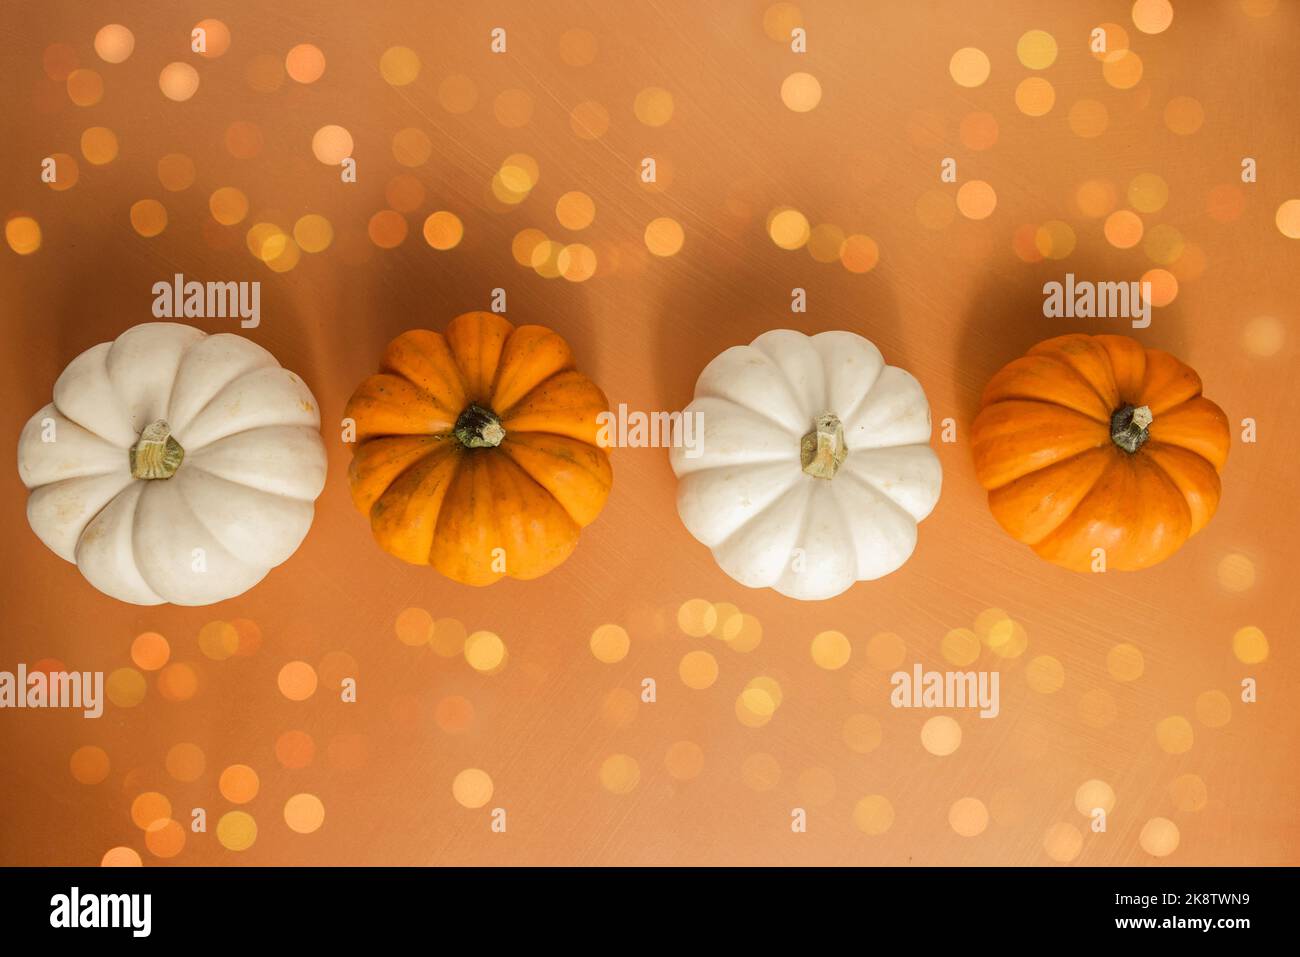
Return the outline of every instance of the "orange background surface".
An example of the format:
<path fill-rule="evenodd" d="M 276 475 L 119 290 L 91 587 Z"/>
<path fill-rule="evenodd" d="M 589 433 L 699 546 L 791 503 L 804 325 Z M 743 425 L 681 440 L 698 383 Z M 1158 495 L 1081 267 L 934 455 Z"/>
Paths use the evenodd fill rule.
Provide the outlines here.
<path fill-rule="evenodd" d="M 4 670 L 53 658 L 73 669 L 137 670 L 145 696 L 94 721 L 55 711 L 0 712 L 0 864 L 96 864 L 112 848 L 132 848 L 148 864 L 1300 864 L 1297 821 L 1295 510 L 1297 245 L 1273 222 L 1279 204 L 1300 194 L 1300 4 L 1179 3 L 1170 28 L 1150 36 L 1135 27 L 1128 3 L 801 3 L 807 54 L 765 32 L 766 3 L 511 4 L 188 2 L 6 5 L 0 47 L 3 212 L 37 220 L 42 245 L 28 256 L 0 250 L 1 437 L 9 448 L 73 356 L 151 317 L 152 283 L 171 278 L 262 281 L 262 325 L 246 333 L 308 382 L 321 406 L 331 474 L 302 548 L 248 594 L 209 608 L 131 607 L 102 596 L 29 532 L 17 469 L 2 471 Z M 682 409 L 709 358 L 770 328 L 855 330 L 922 381 L 936 421 L 956 419 L 958 442 L 934 445 L 944 467 L 944 491 L 910 562 L 892 576 L 810 606 L 736 585 L 679 523 L 664 449 L 616 449 L 614 494 L 569 561 L 543 580 L 472 590 L 382 554 L 349 500 L 339 422 L 345 401 L 396 333 L 487 306 L 492 288 L 507 289 L 509 319 L 558 329 L 613 403 L 640 410 Z M 1124 321 L 1044 319 L 1041 286 L 1050 279 L 1134 280 L 1156 265 L 1142 245 L 1117 250 L 1078 200 L 1083 182 L 1124 209 L 1130 180 L 1145 172 L 1164 178 L 1169 200 L 1143 222 L 1175 226 L 1186 246 L 1169 264 L 1179 290 L 1139 338 L 1192 364 L 1235 427 L 1221 507 L 1210 526 L 1161 567 L 1082 577 L 1044 563 L 997 528 L 975 479 L 965 435 L 987 377 L 1034 342 L 1066 331 L 1129 332 Z M 963 627 L 986 637 L 976 668 L 1002 671 L 1002 715 L 990 721 L 956 711 L 962 745 L 942 758 L 921 745 L 928 713 L 890 708 L 888 675 L 898 663 L 944 669 L 943 636 Z M 881 261 L 865 275 L 773 244 L 764 221 L 779 206 L 876 240 Z M 289 229 L 306 212 L 329 219 L 335 242 L 278 273 L 250 253 L 245 234 L 257 222 Z M 525 227 L 592 248 L 600 266 L 586 282 L 544 277 L 512 258 L 511 241 Z M 763 640 L 747 653 L 679 628 L 679 608 L 697 598 L 750 615 Z M 328 64 L 317 81 L 253 90 L 247 73 L 258 55 L 279 63 L 297 43 L 316 44 Z M 366 227 L 403 173 L 425 187 L 401 245 L 379 249 Z M 1100 23 L 1120 24 L 1144 71 L 1130 89 L 1109 84 L 1086 42 Z M 142 793 L 162 793 L 181 825 L 202 806 L 209 830 L 150 842 L 130 808 Z M 443 643 L 458 626 L 497 633 L 509 652 L 504 669 L 482 675 Z M 193 696 L 159 690 L 186 674 L 139 669 L 130 648 L 142 632 L 158 632 L 198 682 Z M 60 43 L 103 79 L 102 100 L 76 106 L 46 53 Z M 312 155 L 313 132 L 329 123 L 351 132 L 359 180 L 351 185 Z M 533 156 L 541 176 L 522 203 L 493 202 L 488 184 L 511 153 Z M 737 720 L 736 696 L 760 675 L 780 683 L 782 704 L 761 729 Z M 1091 833 L 1074 797 L 1093 778 L 1117 795 L 1107 832 Z M 223 20 L 233 41 L 219 58 L 189 52 L 189 29 L 204 16 Z M 1060 55 L 1039 72 L 1017 61 L 1017 38 L 1034 27 L 1055 36 Z M 952 208 L 958 186 L 974 178 L 993 185 L 997 209 L 977 222 Z M 577 234 L 556 223 L 555 201 L 572 189 L 595 200 L 595 223 Z M 420 226 L 435 209 L 455 212 L 465 238 L 449 252 L 429 247 Z M 985 51 L 992 74 L 974 89 L 953 82 L 948 61 L 963 46 Z M 102 62 L 91 42 L 112 21 L 134 31 L 134 53 L 121 65 Z M 184 103 L 161 95 L 158 72 L 175 60 L 193 63 L 202 82 Z M 320 798 L 325 823 L 310 835 L 289 829 L 282 808 L 299 792 Z M 782 80 L 799 70 L 820 81 L 821 103 L 801 114 L 782 104 Z M 251 212 L 234 227 L 214 223 L 207 200 L 222 185 L 242 189 Z M 379 57 L 398 44 L 419 55 L 419 78 L 399 88 L 384 81 Z M 809 646 L 826 629 L 849 636 L 853 656 L 842 669 L 819 668 Z M 642 234 L 656 217 L 676 219 L 686 238 L 676 256 L 652 256 Z M 492 800 L 475 810 L 456 802 L 451 782 L 468 767 L 491 776 Z M 292 702 L 277 687 L 281 667 L 296 659 L 316 669 L 316 694 Z M 1055 105 L 1038 118 L 1017 109 L 1016 86 L 1034 74 L 1053 85 Z M 627 629 L 631 650 L 613 665 L 595 659 L 588 640 L 605 623 Z M 77 144 L 89 125 L 113 129 L 120 151 L 111 164 L 91 165 Z M 60 151 L 77 159 L 79 182 L 60 192 L 39 181 L 40 159 Z M 257 821 L 253 846 L 236 852 L 218 840 L 218 820 L 239 809 Z M 697 649 L 717 658 L 717 682 L 694 691 L 677 674 L 682 656 Z M 398 641 L 397 616 L 413 607 L 438 620 L 433 646 Z M 156 164 L 167 153 L 186 153 L 198 171 L 187 190 L 164 190 Z M 408 169 L 393 156 L 393 134 L 412 126 L 428 135 L 430 157 Z M 869 794 L 888 800 L 893 824 L 872 836 L 855 826 L 855 807 Z M 642 88 L 670 91 L 672 119 L 649 127 L 632 110 Z M 165 205 L 167 229 L 148 239 L 131 228 L 130 208 L 142 198 Z M 231 764 L 256 770 L 257 795 L 235 805 L 218 785 Z M 203 753 L 203 771 L 190 782 L 168 773 L 168 750 L 185 741 Z M 990 812 L 982 834 L 955 834 L 948 811 L 966 797 Z M 493 105 L 503 90 L 524 90 L 533 107 L 525 124 L 505 127 Z M 69 770 L 74 752 L 89 745 L 108 755 L 107 776 L 86 784 Z M 1178 849 L 1156 858 L 1139 837 L 1153 817 L 1176 824 Z M 1079 99 L 1105 105 L 1105 132 L 1080 137 L 1068 118 Z M 1268 658 L 1248 665 L 1234 655 L 1233 634 L 1248 626 L 1268 636 Z M 1167 128 L 1166 104 L 1193 97 L 1205 118 L 1188 136 Z M 1155 728 L 1175 714 L 1191 723 L 1191 749 L 1168 754 Z M 1122 642 L 1141 649 L 1141 677 L 1117 681 L 1107 657 Z M 577 136 L 570 112 L 590 100 L 608 111 L 607 131 Z M 1065 684 L 1044 694 L 1026 678 L 1041 655 L 1060 661 Z M 286 767 L 275 746 L 285 731 L 305 732 L 314 746 Z M 996 143 L 974 141 L 961 125 L 973 112 L 993 115 Z M 230 154 L 228 128 L 253 123 L 262 145 Z M 574 29 L 595 38 L 593 61 L 574 62 Z M 637 177 L 642 156 L 657 157 L 661 182 L 648 188 Z M 1226 725 L 1201 696 L 1216 689 L 1232 702 Z M 1258 680 L 1259 703 L 1237 701 L 1242 678 Z M 791 288 L 807 289 L 808 314 L 790 314 Z M 1241 444 L 1237 422 L 1255 418 L 1260 441 Z M 489 30 L 507 28 L 508 53 L 491 54 Z M 358 702 L 339 701 L 341 677 L 358 679 Z M 1244 156 L 1258 160 L 1258 183 L 1239 182 Z M 1012 628 L 1015 647 L 989 647 L 996 627 Z M 957 184 L 940 183 L 939 162 L 957 159 Z M 491 808 L 507 809 L 507 833 L 490 832 Z M 808 810 L 808 833 L 791 833 L 793 807 Z M 657 679 L 657 702 L 637 699 L 643 677 Z M 208 332 L 241 330 L 219 318 L 194 322 Z"/>

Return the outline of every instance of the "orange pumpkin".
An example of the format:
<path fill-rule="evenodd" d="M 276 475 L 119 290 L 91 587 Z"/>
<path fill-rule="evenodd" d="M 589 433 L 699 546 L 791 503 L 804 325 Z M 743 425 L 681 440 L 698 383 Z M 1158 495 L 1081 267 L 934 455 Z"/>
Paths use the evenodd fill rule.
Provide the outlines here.
<path fill-rule="evenodd" d="M 1209 522 L 1217 507 L 1221 488 L 1219 473 L 1226 461 L 1230 442 L 1226 414 L 1203 395 L 1198 373 L 1174 357 L 1124 336 L 1071 334 L 1044 341 L 1000 370 L 988 384 L 971 434 L 977 478 L 989 492 L 990 511 L 1005 530 L 1043 558 L 1079 572 L 1094 569 L 1094 549 L 1104 549 L 1106 567 L 1124 570 L 1143 569 L 1166 559 Z"/>
<path fill-rule="evenodd" d="M 537 325 L 515 326 L 497 314 L 474 312 L 455 317 L 443 334 L 424 330 L 407 331 L 388 344 L 379 372 L 363 381 L 349 401 L 344 414 L 355 421 L 357 443 L 349 471 L 353 501 L 369 517 L 375 538 L 386 551 L 410 563 L 430 564 L 451 579 L 473 585 L 488 585 L 506 575 L 523 580 L 539 577 L 563 562 L 576 546 L 580 531 L 597 517 L 609 495 L 613 477 L 608 454 L 598 443 L 600 413 L 609 411 L 604 392 L 576 370 L 569 346 L 557 333 Z"/>

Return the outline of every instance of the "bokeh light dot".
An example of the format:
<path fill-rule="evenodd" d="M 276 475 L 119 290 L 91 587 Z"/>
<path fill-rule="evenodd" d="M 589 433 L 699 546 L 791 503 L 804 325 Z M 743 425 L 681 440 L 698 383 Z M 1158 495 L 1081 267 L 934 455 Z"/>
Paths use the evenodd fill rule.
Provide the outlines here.
<path fill-rule="evenodd" d="M 198 72 L 188 63 L 177 61 L 166 65 L 159 74 L 159 86 L 165 97 L 176 102 L 188 101 L 197 92 L 200 80 Z"/>

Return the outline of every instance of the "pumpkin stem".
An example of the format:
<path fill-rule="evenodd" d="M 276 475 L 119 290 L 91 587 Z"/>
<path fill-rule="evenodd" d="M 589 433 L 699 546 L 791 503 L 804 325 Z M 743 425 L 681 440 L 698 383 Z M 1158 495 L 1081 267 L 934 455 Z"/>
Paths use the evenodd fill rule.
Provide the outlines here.
<path fill-rule="evenodd" d="M 816 419 L 813 430 L 802 437 L 800 450 L 802 470 L 810 476 L 829 480 L 833 477 L 847 455 L 842 424 L 840 420 L 834 413 L 825 412 Z"/>
<path fill-rule="evenodd" d="M 472 402 L 460 415 L 454 427 L 454 434 L 466 448 L 497 447 L 507 435 L 498 416 L 493 412 Z"/>
<path fill-rule="evenodd" d="M 1135 407 L 1131 405 L 1125 405 L 1113 414 L 1111 420 L 1111 437 L 1114 443 L 1130 454 L 1136 453 L 1149 437 L 1149 428 L 1154 418 L 1148 406 Z"/>
<path fill-rule="evenodd" d="M 130 470 L 133 478 L 150 480 L 171 478 L 179 468 L 184 457 L 184 450 L 171 435 L 170 427 L 166 421 L 161 419 L 152 423 L 143 430 L 137 443 L 129 451 Z"/>

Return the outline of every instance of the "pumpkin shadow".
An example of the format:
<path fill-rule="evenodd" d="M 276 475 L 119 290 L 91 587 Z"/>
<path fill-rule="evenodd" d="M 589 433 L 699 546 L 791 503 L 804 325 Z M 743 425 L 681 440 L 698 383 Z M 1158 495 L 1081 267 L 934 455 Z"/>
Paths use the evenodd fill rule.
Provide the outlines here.
<path fill-rule="evenodd" d="M 740 239 L 714 241 L 704 248 L 693 248 L 687 260 L 673 260 L 673 279 L 660 286 L 655 300 L 651 342 L 654 381 L 649 403 L 653 409 L 675 410 L 684 408 L 693 398 L 696 380 L 709 361 L 728 347 L 747 344 L 764 332 L 785 328 L 811 335 L 824 331 L 848 330 L 875 342 L 889 365 L 909 366 L 894 284 L 883 264 L 867 274 L 853 274 L 838 263 L 818 263 L 804 250 L 792 252 L 775 248 L 758 223 L 750 225 L 750 235 Z M 806 312 L 793 312 L 794 289 L 805 290 Z"/>
<path fill-rule="evenodd" d="M 1151 324 L 1145 328 L 1134 328 L 1129 317 L 1083 318 L 1048 317 L 1044 315 L 1045 283 L 1065 283 L 1067 272 L 1073 274 L 1076 282 L 1128 282 L 1138 280 L 1141 274 L 1119 256 L 1093 252 L 1058 261 L 1045 260 L 1035 264 L 1012 263 L 1010 271 L 1004 257 L 989 261 L 981 274 L 987 278 L 972 292 L 963 314 L 959 333 L 956 399 L 962 422 L 968 425 L 979 412 L 981 395 L 988 381 L 1000 369 L 1039 342 L 1070 333 L 1127 335 L 1148 346 L 1180 354 L 1190 332 L 1178 298 L 1166 307 L 1151 309 Z"/>

